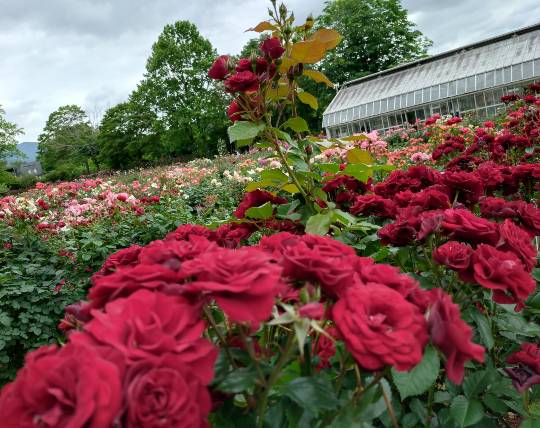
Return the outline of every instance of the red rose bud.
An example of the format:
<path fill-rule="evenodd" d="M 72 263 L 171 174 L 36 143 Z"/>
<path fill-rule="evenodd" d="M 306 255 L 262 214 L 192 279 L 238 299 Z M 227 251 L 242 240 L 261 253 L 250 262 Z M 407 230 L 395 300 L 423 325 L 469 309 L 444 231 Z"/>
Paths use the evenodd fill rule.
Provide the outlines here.
<path fill-rule="evenodd" d="M 313 302 L 305 305 L 299 308 L 299 316 L 317 320 L 323 319 L 324 315 L 324 307 L 321 303 L 317 302 Z"/>
<path fill-rule="evenodd" d="M 281 41 L 276 37 L 266 39 L 266 40 L 260 44 L 260 49 L 265 55 L 274 60 L 279 58 L 284 54 L 285 50 L 281 44 Z"/>
<path fill-rule="evenodd" d="M 226 55 L 222 55 L 215 60 L 208 72 L 208 76 L 216 80 L 224 80 L 229 72 L 229 68 L 228 66 L 230 57 Z"/>

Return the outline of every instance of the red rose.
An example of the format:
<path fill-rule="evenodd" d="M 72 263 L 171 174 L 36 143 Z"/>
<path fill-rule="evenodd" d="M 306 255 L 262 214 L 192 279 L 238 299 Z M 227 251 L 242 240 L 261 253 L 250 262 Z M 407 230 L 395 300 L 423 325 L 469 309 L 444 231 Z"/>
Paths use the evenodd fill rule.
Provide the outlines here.
<path fill-rule="evenodd" d="M 520 349 L 521 350 L 515 352 L 508 357 L 507 362 L 510 364 L 517 364 L 519 367 L 511 368 L 506 368 L 505 372 L 512 378 L 512 382 L 515 388 L 521 393 L 530 388 L 536 384 L 540 384 L 540 349 L 536 344 L 530 343 L 522 343 Z"/>
<path fill-rule="evenodd" d="M 90 347 L 69 344 L 61 348 L 55 346 L 43 347 L 27 355 L 25 365 L 18 373 L 14 382 L 5 386 L 0 395 L 0 419 L 3 427 L 77 427 L 100 428 L 112 426 L 121 408 L 122 398 L 119 369 L 112 363 L 103 359 Z"/>
<path fill-rule="evenodd" d="M 246 212 L 249 208 L 255 207 L 259 207 L 267 202 L 274 204 L 284 204 L 288 202 L 287 200 L 281 197 L 273 195 L 273 194 L 267 191 L 258 189 L 253 191 L 252 191 L 245 194 L 243 199 L 233 214 L 236 218 L 240 219 L 244 217 Z"/>
<path fill-rule="evenodd" d="M 391 218 L 395 216 L 396 212 L 396 206 L 393 201 L 374 194 L 368 195 L 360 195 L 355 198 L 350 210 L 351 213 L 355 215 L 361 215 L 368 216 L 372 215 L 384 218 Z"/>
<path fill-rule="evenodd" d="M 451 297 L 438 288 L 430 291 L 433 303 L 429 312 L 428 324 L 432 343 L 447 357 L 446 368 L 446 372 L 448 379 L 457 384 L 461 383 L 463 379 L 465 362 L 469 360 L 474 360 L 480 362 L 484 362 L 484 348 L 472 342 L 473 333 L 471 327 L 461 319 L 459 306 L 452 302 Z"/>
<path fill-rule="evenodd" d="M 487 218 L 511 218 L 517 216 L 518 214 L 516 207 L 511 203 L 502 198 L 492 197 L 482 197 L 479 203 L 481 215 Z"/>
<path fill-rule="evenodd" d="M 511 219 L 506 219 L 503 224 L 499 224 L 499 229 L 500 239 L 496 246 L 496 248 L 502 251 L 508 251 L 512 252 L 520 258 L 527 271 L 530 273 L 537 263 L 537 252 L 531 241 L 532 241 L 530 235 L 522 229 L 513 223 Z"/>
<path fill-rule="evenodd" d="M 152 242 L 142 249 L 139 255 L 139 261 L 141 264 L 154 265 L 159 265 L 176 272 L 180 270 L 183 262 L 193 259 L 202 254 L 218 250 L 219 248 L 216 244 L 201 236 L 191 235 L 188 240 L 180 241 L 168 240 L 170 241 L 158 240 Z"/>
<path fill-rule="evenodd" d="M 208 76 L 216 80 L 224 80 L 229 72 L 229 64 L 230 58 L 226 55 L 222 55 L 217 58 L 212 65 L 208 72 Z"/>
<path fill-rule="evenodd" d="M 274 60 L 278 59 L 282 56 L 285 51 L 284 47 L 281 45 L 281 41 L 276 37 L 272 37 L 267 39 L 262 42 L 259 48 L 263 53 L 271 59 Z"/>
<path fill-rule="evenodd" d="M 250 71 L 244 71 L 242 72 L 238 72 L 232 75 L 225 80 L 224 84 L 227 91 L 231 93 L 238 92 L 256 92 L 259 88 L 259 79 L 257 75 Z"/>
<path fill-rule="evenodd" d="M 519 217 L 523 224 L 532 235 L 540 236 L 540 209 L 531 204 L 521 201 L 515 204 Z"/>
<path fill-rule="evenodd" d="M 387 224 L 376 232 L 384 245 L 403 246 L 411 244 L 416 238 L 417 231 L 414 226 L 410 224 L 406 218 L 399 218 L 396 222 Z"/>
<path fill-rule="evenodd" d="M 418 206 L 422 208 L 422 210 L 428 210 L 443 209 L 450 208 L 450 201 L 447 195 L 439 190 L 428 188 L 418 193 L 414 194 L 409 203 L 409 205 L 414 206 Z"/>
<path fill-rule="evenodd" d="M 457 200 L 465 204 L 476 204 L 483 193 L 483 187 L 482 182 L 475 173 L 463 172 L 464 171 L 456 172 L 447 172 L 443 176 L 442 182 L 453 192 L 452 200 L 454 199 L 454 195 L 457 195 Z"/>
<path fill-rule="evenodd" d="M 424 240 L 428 236 L 433 233 L 439 233 L 440 229 L 444 215 L 444 210 L 433 210 L 420 213 L 419 218 L 420 225 L 417 235 L 417 240 Z"/>
<path fill-rule="evenodd" d="M 267 320 L 271 314 L 275 298 L 284 286 L 281 280 L 281 267 L 274 263 L 271 257 L 259 249 L 252 247 L 247 247 L 237 250 L 223 250 L 203 255 L 184 264 L 183 269 L 186 275 L 192 277 L 194 281 L 183 286 L 187 293 L 200 293 L 213 298 L 220 307 L 231 320 L 237 322 L 259 322 Z"/>
<path fill-rule="evenodd" d="M 475 281 L 486 288 L 493 289 L 493 300 L 498 303 L 508 304 L 517 303 L 516 310 L 522 309 L 524 302 L 534 290 L 536 286 L 536 282 L 525 270 L 520 260 L 512 253 L 500 251 L 489 245 L 480 244 L 474 252 L 472 263 Z"/>
<path fill-rule="evenodd" d="M 454 241 L 450 241 L 433 250 L 433 258 L 436 263 L 447 266 L 449 268 L 459 273 L 461 279 L 467 282 L 471 282 L 473 279 L 470 270 L 473 250 L 469 245 Z"/>
<path fill-rule="evenodd" d="M 407 207 L 415 194 L 415 193 L 409 190 L 404 190 L 395 194 L 393 199 L 398 206 L 401 207 Z"/>
<path fill-rule="evenodd" d="M 207 239 L 211 239 L 213 232 L 208 228 L 203 226 L 197 225 L 185 224 L 187 225 L 181 225 L 174 231 L 166 235 L 165 240 L 187 240 L 190 235 L 194 235 L 206 237 Z"/>
<path fill-rule="evenodd" d="M 171 293 L 180 292 L 178 287 L 181 282 L 182 276 L 176 272 L 160 265 L 145 265 L 141 264 L 133 267 L 121 269 L 113 274 L 103 277 L 97 278 L 93 280 L 93 286 L 89 289 L 88 297 L 93 308 L 103 308 L 106 303 L 122 297 L 127 297 L 141 289 L 152 290 Z"/>
<path fill-rule="evenodd" d="M 206 325 L 201 317 L 200 306 L 186 299 L 143 290 L 139 290 L 128 298 L 116 300 L 107 304 L 104 312 L 94 311 L 94 319 L 85 325 L 83 333 L 75 333 L 69 337 L 73 343 L 81 343 L 100 348 L 112 348 L 120 354 L 128 367 L 136 362 L 161 356 L 166 353 L 173 353 L 178 361 L 190 367 L 190 369 L 204 384 L 208 384 L 213 378 L 214 363 L 218 352 L 209 341 L 200 337 Z"/>
<path fill-rule="evenodd" d="M 257 228 L 253 224 L 247 223 L 228 223 L 217 228 L 214 232 L 213 240 L 221 247 L 228 248 L 237 248 L 244 240 L 249 238 Z"/>
<path fill-rule="evenodd" d="M 461 239 L 473 243 L 486 243 L 495 245 L 499 239 L 498 228 L 497 224 L 476 216 L 471 212 L 465 209 L 449 209 L 444 211 L 444 216 L 441 225 L 442 230 L 448 234 L 452 239 Z"/>
<path fill-rule="evenodd" d="M 183 364 L 175 354 L 166 354 L 156 359 L 148 359 L 140 361 L 129 368 L 126 373 L 124 383 L 124 393 L 127 406 L 124 417 L 126 428 L 182 427 L 197 428 L 208 428 L 207 416 L 211 410 L 212 405 L 210 395 L 205 385 L 193 372 L 192 368 Z"/>
<path fill-rule="evenodd" d="M 113 273 L 120 268 L 135 266 L 138 262 L 138 256 L 142 248 L 137 245 L 132 245 L 132 246 L 118 251 L 109 256 L 99 271 L 94 274 L 92 278 L 93 281 L 101 277 L 109 275 Z"/>
<path fill-rule="evenodd" d="M 334 356 L 336 352 L 335 344 L 333 339 L 324 334 L 320 334 L 317 340 L 312 341 L 312 355 L 316 355 L 319 359 L 316 369 L 319 371 L 325 368 L 331 367 L 330 358 Z M 327 328 L 326 331 L 330 336 L 335 337 L 337 333 L 334 328 Z"/>
<path fill-rule="evenodd" d="M 496 163 L 490 161 L 486 161 L 479 165 L 475 172 L 477 176 L 481 181 L 486 191 L 492 192 L 498 189 L 504 179 L 499 167 Z"/>
<path fill-rule="evenodd" d="M 240 108 L 236 100 L 233 100 L 227 110 L 227 115 L 232 122 L 235 122 L 242 119 L 243 110 Z"/>
<path fill-rule="evenodd" d="M 347 347 L 360 366 L 369 370 L 379 370 L 388 365 L 394 366 L 398 371 L 406 371 L 410 370 L 421 361 L 424 348 L 428 339 L 426 321 L 416 306 L 409 302 L 398 292 L 382 285 L 374 285 L 349 287 L 333 307 L 332 314 L 335 324 Z"/>
<path fill-rule="evenodd" d="M 235 68 L 236 72 L 251 71 L 253 71 L 253 66 L 251 60 L 246 58 L 241 58 L 238 62 Z"/>

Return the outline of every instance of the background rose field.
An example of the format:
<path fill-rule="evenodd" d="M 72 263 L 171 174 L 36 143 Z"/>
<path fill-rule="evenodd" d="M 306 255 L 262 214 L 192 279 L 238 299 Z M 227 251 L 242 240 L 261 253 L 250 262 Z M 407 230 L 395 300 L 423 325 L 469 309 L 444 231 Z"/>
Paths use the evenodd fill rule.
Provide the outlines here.
<path fill-rule="evenodd" d="M 301 113 L 317 107 L 317 99 L 306 90 L 305 79 L 332 87 L 332 83 L 315 65 L 342 40 L 337 31 L 317 26 L 311 18 L 298 25 L 286 6 L 273 4 L 268 19 L 251 29 L 264 35 L 248 58 L 218 56 L 207 73 L 230 98 L 228 137 L 243 154 L 53 183 L 37 183 L 34 189 L 0 199 L 0 367 L 4 386 L 0 394 L 0 420 L 10 427 L 154 427 L 158 426 L 221 427 L 536 427 L 540 422 L 540 304 L 538 256 L 540 229 L 540 84 L 532 84 L 523 95 L 504 96 L 505 109 L 488 121 L 435 115 L 422 122 L 381 135 L 375 132 L 334 139 L 314 135 Z"/>

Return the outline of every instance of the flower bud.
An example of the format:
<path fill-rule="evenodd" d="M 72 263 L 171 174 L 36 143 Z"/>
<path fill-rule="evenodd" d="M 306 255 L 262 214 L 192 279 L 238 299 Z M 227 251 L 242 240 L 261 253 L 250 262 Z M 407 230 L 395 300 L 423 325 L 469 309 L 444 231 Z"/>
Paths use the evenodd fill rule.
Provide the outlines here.
<path fill-rule="evenodd" d="M 285 5 L 286 4 L 281 3 L 280 7 L 279 8 L 280 17 L 285 18 L 287 14 L 287 9 Z"/>

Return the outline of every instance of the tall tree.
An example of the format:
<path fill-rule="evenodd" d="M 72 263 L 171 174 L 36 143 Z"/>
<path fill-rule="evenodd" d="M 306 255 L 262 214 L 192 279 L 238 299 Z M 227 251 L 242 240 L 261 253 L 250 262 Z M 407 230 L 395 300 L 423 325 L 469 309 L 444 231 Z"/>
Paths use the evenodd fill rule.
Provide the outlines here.
<path fill-rule="evenodd" d="M 171 25 L 167 25 L 153 46 L 151 55 L 147 62 L 145 77 L 138 90 L 140 98 L 152 107 L 159 120 L 158 125 L 161 143 L 162 156 L 175 156 L 192 153 L 203 155 L 215 153 L 217 139 L 225 137 L 227 122 L 225 112 L 227 104 L 221 92 L 217 90 L 214 82 L 208 77 L 207 73 L 216 55 L 209 41 L 202 37 L 194 24 L 186 21 L 179 21 Z"/>
<path fill-rule="evenodd" d="M 84 165 L 88 174 L 90 172 L 90 160 L 92 160 L 97 168 L 99 168 L 99 162 L 98 158 L 99 150 L 97 142 L 97 132 L 91 125 L 85 112 L 78 105 L 67 105 L 62 107 L 50 114 L 43 131 L 38 138 L 38 158 L 42 165 L 45 171 L 49 171 L 53 170 L 61 165 Z"/>
<path fill-rule="evenodd" d="M 341 43 L 324 58 L 319 67 L 331 80 L 339 85 L 347 81 L 390 68 L 402 63 L 425 57 L 432 42 L 423 35 L 408 18 L 407 12 L 402 6 L 399 0 L 330 0 L 325 3 L 325 8 L 316 21 L 317 26 L 336 29 L 343 37 Z M 326 86 L 305 81 L 302 86 L 319 98 L 319 110 L 315 113 L 310 113 L 310 125 L 320 130 L 324 110 L 335 95 L 335 91 L 327 88 Z"/>
<path fill-rule="evenodd" d="M 18 153 L 17 146 L 17 142 L 16 137 L 24 132 L 17 125 L 8 121 L 5 116 L 5 112 L 0 104 L 0 161 L 4 160 L 10 155 Z"/>

